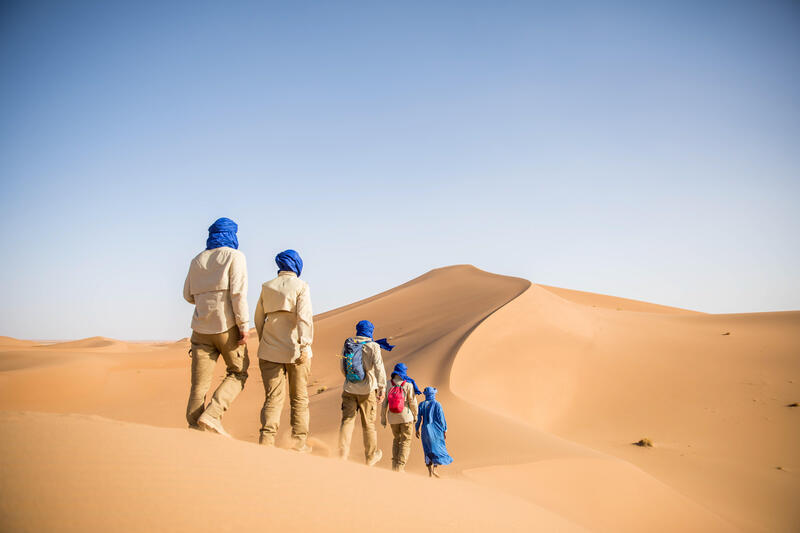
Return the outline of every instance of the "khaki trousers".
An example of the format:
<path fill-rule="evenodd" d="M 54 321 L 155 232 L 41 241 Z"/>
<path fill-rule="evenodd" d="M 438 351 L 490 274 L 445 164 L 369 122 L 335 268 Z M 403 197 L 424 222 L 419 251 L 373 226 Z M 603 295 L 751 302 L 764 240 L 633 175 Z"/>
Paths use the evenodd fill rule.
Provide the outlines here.
<path fill-rule="evenodd" d="M 414 422 L 391 424 L 391 428 L 393 436 L 392 461 L 392 469 L 398 471 L 404 471 L 410 452 L 413 429 Z"/>
<path fill-rule="evenodd" d="M 249 359 L 247 346 L 238 344 L 240 337 L 238 327 L 233 327 L 225 332 L 216 334 L 192 333 L 191 340 L 192 363 L 191 368 L 191 386 L 186 414 L 187 421 L 190 427 L 197 427 L 197 420 L 204 412 L 216 419 L 220 418 L 244 387 L 248 375 Z M 205 405 L 206 397 L 209 390 L 218 358 L 221 353 L 227 368 L 226 376 L 215 391 L 208 406 Z"/>
<path fill-rule="evenodd" d="M 277 363 L 259 359 L 259 364 L 265 391 L 265 401 L 262 408 L 261 417 L 260 444 L 269 445 L 274 445 L 280 422 L 280 416 L 286 399 L 285 382 L 288 381 L 291 414 L 290 419 L 292 430 L 292 437 L 295 441 L 294 446 L 301 447 L 305 444 L 309 430 L 309 400 L 307 386 L 308 378 L 310 371 L 310 360 L 302 364 L 286 363 Z"/>
<path fill-rule="evenodd" d="M 377 409 L 376 392 L 372 391 L 367 395 L 357 395 L 346 392 L 342 392 L 342 418 L 339 433 L 339 453 L 341 458 L 347 458 L 349 454 L 356 413 L 360 413 L 363 437 L 365 456 L 367 463 L 372 459 L 377 450 L 377 435 L 375 424 Z"/>

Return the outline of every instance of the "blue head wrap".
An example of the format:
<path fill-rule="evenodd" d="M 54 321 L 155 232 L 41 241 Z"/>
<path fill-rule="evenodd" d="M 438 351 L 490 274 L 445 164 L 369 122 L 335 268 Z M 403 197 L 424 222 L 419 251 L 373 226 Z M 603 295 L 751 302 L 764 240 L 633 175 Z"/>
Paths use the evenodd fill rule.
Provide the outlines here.
<path fill-rule="evenodd" d="M 432 387 L 426 387 L 423 392 L 424 392 L 426 399 L 427 400 L 431 401 L 435 400 L 436 395 L 438 391 L 436 388 Z"/>
<path fill-rule="evenodd" d="M 218 219 L 208 228 L 209 234 L 206 244 L 206 250 L 222 247 L 228 247 L 238 249 L 239 244 L 237 237 L 238 225 L 231 219 L 223 217 Z"/>
<path fill-rule="evenodd" d="M 409 377 L 407 374 L 407 366 L 403 363 L 397 363 L 394 368 L 391 376 L 397 376 L 406 381 L 410 382 L 413 386 L 415 394 L 419 395 L 421 392 L 413 378 Z"/>
<path fill-rule="evenodd" d="M 356 324 L 356 336 L 362 336 L 372 338 L 374 330 L 374 325 L 370 322 L 366 320 L 363 320 Z M 396 345 L 392 345 L 389 343 L 387 338 L 381 338 L 383 339 L 373 340 L 385 350 L 390 351 L 394 349 Z"/>
<path fill-rule="evenodd" d="M 278 272 L 285 271 L 294 272 L 299 277 L 301 274 L 303 267 L 303 262 L 300 256 L 295 250 L 289 249 L 277 254 L 275 258 L 276 263 L 279 269 Z"/>
<path fill-rule="evenodd" d="M 356 324 L 356 335 L 361 336 L 372 338 L 374 330 L 374 325 L 370 321 L 366 320 L 362 320 Z"/>

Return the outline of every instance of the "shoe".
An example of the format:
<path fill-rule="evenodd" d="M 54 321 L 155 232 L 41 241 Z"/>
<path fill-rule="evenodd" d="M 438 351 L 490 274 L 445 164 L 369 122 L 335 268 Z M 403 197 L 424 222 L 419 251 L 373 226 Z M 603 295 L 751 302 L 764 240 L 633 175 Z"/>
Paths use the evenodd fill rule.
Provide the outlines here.
<path fill-rule="evenodd" d="M 377 463 L 382 459 L 382 450 L 378 449 L 370 460 L 367 461 L 367 466 L 370 466 L 369 467 L 373 466 Z"/>
<path fill-rule="evenodd" d="M 306 443 L 301 444 L 303 445 L 296 445 L 292 447 L 292 450 L 297 452 L 299 453 L 306 454 L 311 453 L 313 448 Z"/>
<path fill-rule="evenodd" d="M 226 431 L 222 425 L 221 421 L 213 418 L 204 413 L 204 414 L 199 417 L 198 421 L 198 425 L 206 430 L 211 431 L 228 438 L 232 438 L 232 436 Z"/>

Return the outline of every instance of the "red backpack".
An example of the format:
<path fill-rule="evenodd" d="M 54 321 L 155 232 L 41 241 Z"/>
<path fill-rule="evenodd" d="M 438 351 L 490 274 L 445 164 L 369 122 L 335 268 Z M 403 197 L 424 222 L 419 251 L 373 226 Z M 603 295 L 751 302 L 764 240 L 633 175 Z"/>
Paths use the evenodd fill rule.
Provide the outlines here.
<path fill-rule="evenodd" d="M 407 381 L 403 381 L 401 385 L 393 385 L 388 392 L 388 403 L 389 411 L 393 413 L 402 413 L 405 408 L 405 396 L 403 387 Z"/>

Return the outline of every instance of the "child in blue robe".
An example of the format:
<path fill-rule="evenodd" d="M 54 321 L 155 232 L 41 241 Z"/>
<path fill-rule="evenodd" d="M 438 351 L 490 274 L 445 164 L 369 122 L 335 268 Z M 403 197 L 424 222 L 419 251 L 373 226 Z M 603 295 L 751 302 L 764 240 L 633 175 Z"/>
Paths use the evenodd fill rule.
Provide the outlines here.
<path fill-rule="evenodd" d="M 446 437 L 447 425 L 441 404 L 435 398 L 438 391 L 431 386 L 424 389 L 425 400 L 419 405 L 418 416 L 415 427 L 417 438 L 421 438 L 425 456 L 425 460 L 430 476 L 440 477 L 436 470 L 439 465 L 448 465 L 454 461 L 448 453 L 446 446 Z"/>

